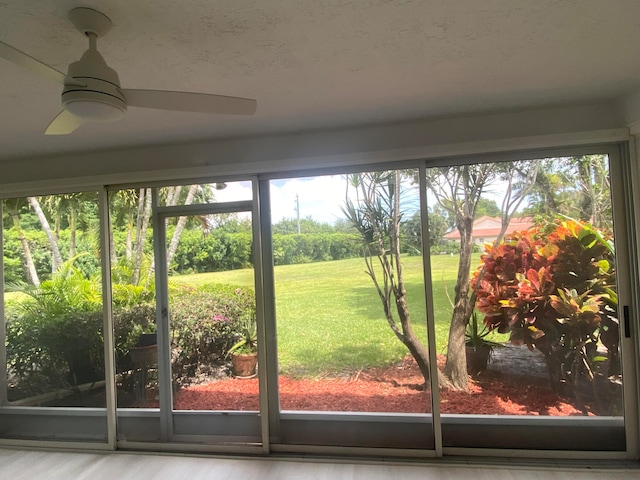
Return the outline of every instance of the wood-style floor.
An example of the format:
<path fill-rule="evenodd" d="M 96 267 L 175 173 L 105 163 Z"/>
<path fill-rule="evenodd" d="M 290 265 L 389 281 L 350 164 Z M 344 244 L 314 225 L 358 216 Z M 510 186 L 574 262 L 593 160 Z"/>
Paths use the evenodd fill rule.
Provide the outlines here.
<path fill-rule="evenodd" d="M 631 468 L 586 469 L 559 467 L 553 462 L 546 468 L 535 466 L 500 466 L 494 467 L 466 464 L 420 464 L 325 462 L 307 460 L 203 457 L 180 455 L 163 455 L 136 453 L 81 453 L 0 448 L 0 479 L 13 480 L 119 480 L 123 479 L 186 480 L 210 479 L 215 480 L 281 480 L 294 479 L 339 480 L 343 479 L 356 480 L 400 479 L 405 480 L 465 480 L 469 479 L 494 480 L 624 480 L 640 479 L 640 470 Z"/>

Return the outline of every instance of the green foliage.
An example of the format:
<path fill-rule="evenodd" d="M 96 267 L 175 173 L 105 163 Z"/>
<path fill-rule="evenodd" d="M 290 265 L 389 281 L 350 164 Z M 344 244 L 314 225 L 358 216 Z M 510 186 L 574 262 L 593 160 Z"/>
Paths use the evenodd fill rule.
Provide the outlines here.
<path fill-rule="evenodd" d="M 513 234 L 499 245 L 489 246 L 482 258 L 483 263 L 471 282 L 477 289 L 477 308 L 485 314 L 484 322 L 491 329 L 510 334 L 510 341 L 515 344 L 525 344 L 544 353 L 553 378 L 561 386 L 569 386 L 577 398 L 580 394 L 580 383 L 584 381 L 593 382 L 596 377 L 614 377 L 620 374 L 618 306 L 615 283 L 613 242 L 598 230 L 587 224 L 566 219 L 547 226 Z M 596 392 L 596 398 L 603 398 L 602 392 Z M 584 406 L 584 399 L 576 398 Z"/>
<path fill-rule="evenodd" d="M 234 270 L 251 266 L 253 261 L 251 232 L 238 232 L 232 233 L 222 230 L 214 230 L 205 236 L 200 230 L 184 231 L 171 267 L 178 274 Z M 277 265 L 323 261 L 354 257 L 360 255 L 360 246 L 353 234 L 343 233 L 311 233 L 309 234 L 274 234 L 273 239 L 274 260 Z"/>
<path fill-rule="evenodd" d="M 72 387 L 85 383 L 104 379 L 104 361 L 102 335 L 102 311 L 97 311 L 80 313 L 76 312 L 58 315 L 48 318 L 37 317 L 14 309 L 7 314 L 7 361 L 9 371 L 18 377 L 14 390 L 10 390 L 11 399 L 45 392 L 54 389 Z"/>
<path fill-rule="evenodd" d="M 128 260 L 125 258 L 119 258 L 116 264 L 112 264 L 111 275 L 113 284 L 114 296 L 115 303 L 126 302 L 126 297 L 131 297 L 134 302 L 136 293 L 142 297 L 140 299 L 142 302 L 145 295 L 151 295 L 152 299 L 155 287 L 155 280 L 154 275 L 150 268 L 153 261 L 153 256 L 149 256 L 143 255 L 140 264 L 140 271 L 138 281 L 135 286 L 130 283 L 133 276 L 134 265 L 132 260 Z M 119 292 L 123 289 L 128 291 L 122 292 L 123 298 L 119 298 Z"/>
<path fill-rule="evenodd" d="M 539 170 L 533 190 L 529 196 L 528 206 L 524 209 L 525 214 L 538 218 L 548 218 L 554 215 L 562 215 L 590 222 L 597 228 L 610 230 L 612 226 L 612 217 L 611 190 L 609 176 L 608 159 L 606 155 L 599 154 L 574 157 L 549 158 L 542 160 L 542 165 Z"/>
<path fill-rule="evenodd" d="M 23 257 L 23 252 L 18 231 L 14 227 L 4 230 L 5 283 L 18 283 L 27 278 Z M 94 276 L 100 272 L 100 262 L 95 237 L 89 232 L 77 232 L 76 245 L 76 254 L 85 254 L 74 258 L 74 266 L 79 269 L 87 276 Z M 22 230 L 29 245 L 38 275 L 41 280 L 49 278 L 51 274 L 51 253 L 49 243 L 45 233 L 40 230 Z M 63 256 L 68 252 L 70 240 L 70 232 L 62 231 L 58 243 Z"/>
<path fill-rule="evenodd" d="M 317 234 L 321 233 L 330 234 L 336 231 L 332 225 L 325 223 L 318 222 L 310 217 L 300 219 L 300 234 Z M 298 223 L 297 219 L 291 218 L 286 218 L 281 220 L 272 226 L 272 233 L 279 235 L 298 234 Z"/>
<path fill-rule="evenodd" d="M 228 351 L 224 358 L 233 353 L 244 354 L 256 353 L 258 345 L 257 334 L 257 327 L 255 315 L 251 316 L 246 316 L 240 323 L 240 340 L 235 343 Z"/>
<path fill-rule="evenodd" d="M 74 261 L 74 265 L 81 270 L 89 277 L 94 275 L 99 271 L 100 265 L 96 232 L 98 223 L 96 193 L 82 193 L 40 197 L 39 201 L 47 217 L 63 259 L 67 260 L 79 253 L 88 253 Z M 43 280 L 49 278 L 52 272 L 51 245 L 38 218 L 33 212 L 26 198 L 4 199 L 5 213 L 3 220 L 4 228 L 3 232 L 5 265 L 5 283 L 18 283 L 28 278 L 24 257 L 24 252 L 20 237 L 25 236 L 39 279 Z"/>
<path fill-rule="evenodd" d="M 361 256 L 361 243 L 355 234 L 343 233 L 335 233 L 329 234 L 319 233 L 317 234 L 305 234 L 273 235 L 273 246 L 274 264 L 279 265 L 318 262 Z"/>
<path fill-rule="evenodd" d="M 24 393 L 44 389 L 74 386 L 104 378 L 102 339 L 102 313 L 100 291 L 98 283 L 86 277 L 71 261 L 65 263 L 52 278 L 41 283 L 40 287 L 25 286 L 20 290 L 26 295 L 23 299 L 10 305 L 7 312 L 7 360 L 9 369 L 23 381 L 20 387 Z"/>
<path fill-rule="evenodd" d="M 413 255 L 420 255 L 422 251 L 422 235 L 421 212 L 418 210 L 406 220 L 401 223 L 400 230 L 402 253 L 407 253 Z M 437 213 L 429 212 L 429 246 L 435 246 L 441 243 L 443 237 L 447 230 L 446 219 Z"/>
<path fill-rule="evenodd" d="M 313 375 L 340 374 L 371 366 L 384 366 L 400 360 L 408 351 L 396 338 L 381 315 L 377 297 L 363 272 L 361 258 L 355 258 L 330 262 L 276 267 L 279 361 L 281 372 L 288 375 Z M 116 368 L 119 373 L 129 372 L 131 368 L 128 352 L 142 334 L 155 332 L 155 305 L 147 300 L 139 305 L 119 299 L 120 306 L 114 307 L 116 358 Z M 445 351 L 450 312 L 446 289 L 452 290 L 455 285 L 457 257 L 443 256 L 432 257 L 432 269 L 435 280 L 433 287 L 438 352 Z M 414 312 L 415 327 L 419 336 L 426 339 L 421 257 L 403 257 L 410 307 Z M 250 295 L 253 278 L 253 270 L 238 270 L 171 278 L 176 284 L 180 281 L 188 284 L 198 282 L 203 286 L 210 283 L 239 284 L 244 294 Z M 181 304 L 191 311 L 200 311 L 203 319 L 207 310 L 197 308 L 195 300 L 200 294 L 200 288 L 172 289 L 172 321 L 174 333 L 182 330 L 176 323 L 189 321 L 193 316 L 181 312 Z M 54 381 L 59 385 L 66 382 L 67 365 L 61 362 L 62 380 L 54 369 L 42 370 L 51 362 L 43 357 L 36 368 L 27 373 L 33 378 L 44 373 L 49 375 L 32 394 L 50 391 L 46 386 Z M 20 346 L 11 341 L 14 350 L 21 348 L 36 358 L 39 341 L 35 336 L 37 332 L 27 326 L 19 337 Z M 226 345 L 220 346 L 211 358 L 220 358 L 239 339 L 237 329 Z M 102 330 L 102 313 L 90 317 L 95 331 Z M 197 338 L 178 341 L 185 349 L 193 351 Z M 197 374 L 207 372 L 208 363 L 194 369 Z M 185 374 L 177 380 L 181 385 L 190 379 Z M 229 287 L 224 290 L 235 297 L 235 288 Z M 237 302 L 226 302 L 243 305 L 250 301 L 244 299 Z M 114 285 L 114 291 L 129 288 Z M 72 337 L 68 341 L 80 345 L 79 341 Z M 28 383 L 25 377 L 20 379 L 22 384 Z M 185 300 L 178 301 L 178 296 L 186 296 Z M 148 298 L 153 298 L 153 294 L 147 291 Z M 242 310 L 227 309 L 232 313 Z"/>
<path fill-rule="evenodd" d="M 50 279 L 45 281 L 38 287 L 23 284 L 16 287 L 29 298 L 19 304 L 26 313 L 35 317 L 47 318 L 79 312 L 89 312 L 101 309 L 102 301 L 98 279 L 87 278 L 84 274 L 74 263 L 82 255 L 80 255 L 64 263 L 56 273 Z"/>
<path fill-rule="evenodd" d="M 459 255 L 460 251 L 460 243 L 455 241 L 449 240 L 445 240 L 437 245 L 432 247 L 431 252 L 434 255 L 450 255 L 452 254 Z"/>
<path fill-rule="evenodd" d="M 74 266 L 81 270 L 85 276 L 90 277 L 99 275 L 101 270 L 101 262 L 99 252 L 98 243 L 97 230 L 91 231 L 76 231 L 75 247 L 76 253 L 74 261 L 73 259 Z M 61 230 L 58 243 L 64 259 L 67 254 L 71 241 L 71 234 L 70 230 Z"/>
<path fill-rule="evenodd" d="M 99 284 L 86 277 L 68 261 L 51 279 L 43 282 L 39 288 L 28 287 L 24 289 L 25 296 L 7 306 L 7 356 L 11 382 L 10 396 L 12 400 L 61 388 L 74 388 L 81 384 L 104 379 L 103 317 Z M 255 297 L 251 288 L 208 284 L 198 288 L 186 286 L 171 289 L 171 310 L 172 372 L 178 385 L 190 383 L 197 376 L 224 362 L 225 355 L 245 334 L 244 328 L 255 321 Z M 114 284 L 114 333 L 116 356 L 116 371 L 126 375 L 133 367 L 128 351 L 137 344 L 141 334 L 156 332 L 153 292 L 137 286 Z"/>
<path fill-rule="evenodd" d="M 23 251 L 19 236 L 18 230 L 12 227 L 4 230 L 3 243 L 4 268 L 4 279 L 6 284 L 18 283 L 22 282 L 27 278 L 26 267 L 23 258 Z M 24 236 L 29 246 L 39 278 L 42 280 L 49 278 L 51 274 L 51 255 L 46 234 L 42 231 L 22 229 Z"/>
<path fill-rule="evenodd" d="M 496 217 L 500 217 L 502 213 L 500 208 L 493 199 L 480 198 L 477 205 L 476 210 L 476 218 L 479 218 L 483 216 Z"/>
<path fill-rule="evenodd" d="M 156 324 L 155 305 L 150 302 L 135 305 L 120 306 L 114 309 L 113 313 L 114 321 L 114 340 L 116 351 L 116 368 L 118 372 L 124 371 L 124 367 L 129 367 L 129 360 L 124 358 L 128 353 L 131 347 L 134 347 L 142 334 L 156 333 Z"/>
<path fill-rule="evenodd" d="M 39 287 L 22 284 L 12 286 L 23 294 L 20 301 L 7 304 L 7 357 L 9 372 L 20 381 L 11 394 L 23 396 L 58 388 L 74 387 L 80 384 L 104 379 L 103 324 L 101 289 L 97 279 L 87 277 L 75 264 L 84 255 L 80 255 L 68 261 L 48 280 L 43 281 Z"/>
<path fill-rule="evenodd" d="M 112 299 L 114 308 L 125 308 L 140 305 L 151 304 L 154 300 L 154 286 L 153 284 L 148 288 L 141 285 L 137 285 L 118 283 L 114 283 L 112 286 Z"/>
<path fill-rule="evenodd" d="M 179 246 L 173 259 L 172 269 L 179 273 L 195 273 L 209 271 L 217 271 L 232 270 L 247 267 L 252 264 L 252 236 L 250 231 L 246 232 L 229 233 L 223 230 L 215 230 L 205 235 L 201 230 L 185 230 L 182 235 Z"/>
<path fill-rule="evenodd" d="M 492 349 L 496 347 L 502 346 L 502 344 L 496 341 L 490 340 L 492 333 L 490 329 L 485 325 L 480 326 L 480 322 L 478 318 L 477 312 L 474 311 L 468 324 L 465 331 L 465 346 L 476 348 L 484 346 L 488 347 Z"/>

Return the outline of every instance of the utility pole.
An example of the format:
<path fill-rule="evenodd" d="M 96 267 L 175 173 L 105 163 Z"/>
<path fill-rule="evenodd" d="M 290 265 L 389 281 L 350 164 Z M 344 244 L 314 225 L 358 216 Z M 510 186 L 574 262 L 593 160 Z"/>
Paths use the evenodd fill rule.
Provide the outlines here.
<path fill-rule="evenodd" d="M 299 197 L 297 193 L 295 197 L 295 203 L 296 201 L 295 207 L 297 218 L 297 233 L 299 234 L 301 233 L 300 220 L 300 214 Z"/>

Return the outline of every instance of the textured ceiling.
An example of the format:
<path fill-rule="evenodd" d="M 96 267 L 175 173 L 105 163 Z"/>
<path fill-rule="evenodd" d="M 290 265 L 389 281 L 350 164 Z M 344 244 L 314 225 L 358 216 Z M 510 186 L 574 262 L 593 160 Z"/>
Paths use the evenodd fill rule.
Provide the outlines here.
<path fill-rule="evenodd" d="M 69 136 L 45 137 L 43 131 L 59 110 L 59 88 L 0 58 L 0 159 L 226 137 L 389 122 L 614 98 L 632 91 L 640 86 L 640 0 L 350 0 L 120 0 L 104 1 L 0 0 L 0 39 L 63 71 L 80 56 L 88 44 L 65 17 L 73 6 L 89 6 L 101 10 L 113 20 L 114 28 L 97 44 L 110 66 L 118 71 L 123 87 L 195 91 L 258 98 L 258 113 L 253 117 L 216 116 L 131 108 L 123 120 L 108 124 L 87 124 Z"/>

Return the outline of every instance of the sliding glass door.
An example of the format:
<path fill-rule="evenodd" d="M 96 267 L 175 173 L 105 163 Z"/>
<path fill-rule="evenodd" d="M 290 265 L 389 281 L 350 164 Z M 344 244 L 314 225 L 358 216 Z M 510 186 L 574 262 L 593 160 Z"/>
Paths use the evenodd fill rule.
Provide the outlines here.
<path fill-rule="evenodd" d="M 279 434 L 274 443 L 302 448 L 310 446 L 361 448 L 381 447 L 411 450 L 420 455 L 433 454 L 435 444 L 431 408 L 431 361 L 427 332 L 421 238 L 420 197 L 416 170 L 358 171 L 351 174 L 270 180 L 271 225 L 278 349 Z"/>
<path fill-rule="evenodd" d="M 102 277 L 98 198 L 98 193 L 94 191 L 7 199 L 2 200 L 3 296 L 0 341 L 0 360 L 3 370 L 0 386 L 0 439 L 35 441 L 81 442 L 89 448 L 107 444 L 107 392 L 105 372 L 104 321 L 102 294 Z"/>
<path fill-rule="evenodd" d="M 632 168 L 621 146 L 518 154 L 424 160 L 223 181 L 198 180 L 179 184 L 108 188 L 101 191 L 2 200 L 2 291 L 0 337 L 0 442 L 82 442 L 90 447 L 197 451 L 326 453 L 425 457 L 464 454 L 618 458 L 634 456 L 637 445 L 637 390 L 634 330 L 638 324 L 638 256 L 632 193 Z"/>
<path fill-rule="evenodd" d="M 632 389 L 625 384 L 625 372 L 633 371 L 631 326 L 634 322 L 630 269 L 619 259 L 634 258 L 629 249 L 634 236 L 627 229 L 630 212 L 623 181 L 627 167 L 616 148 L 598 150 L 572 151 L 554 157 L 516 156 L 425 162 L 420 168 L 386 169 L 269 180 L 269 190 L 277 346 L 278 412 L 272 415 L 272 449 L 290 451 L 385 448 L 401 449 L 408 455 L 449 454 L 479 449 L 487 454 L 506 450 L 562 456 L 566 452 L 597 452 L 602 456 L 623 454 L 636 441 L 626 422 L 635 417 Z"/>
<path fill-rule="evenodd" d="M 494 449 L 622 451 L 626 450 L 622 314 L 629 313 L 630 298 L 627 273 L 618 259 L 627 257 L 622 204 L 612 199 L 612 172 L 621 168 L 620 162 L 604 154 L 583 154 L 501 162 L 464 163 L 426 169 L 425 186 L 429 212 L 430 233 L 440 226 L 443 230 L 430 241 L 431 287 L 438 352 L 443 352 L 443 381 L 440 385 L 443 446 Z"/>
<path fill-rule="evenodd" d="M 229 448 L 258 446 L 262 443 L 260 415 L 260 391 L 257 362 L 258 342 L 258 316 L 255 289 L 260 287 L 254 268 L 254 187 L 251 181 L 197 184 L 150 189 L 152 207 L 148 221 L 153 225 L 153 260 L 139 262 L 145 272 L 138 276 L 137 286 L 155 297 L 155 303 L 146 301 L 146 311 L 155 311 L 155 320 L 138 315 L 139 323 L 132 326 L 131 335 L 136 335 L 123 356 L 125 366 L 121 375 L 122 400 L 119 404 L 119 434 L 129 442 L 168 442 L 173 444 L 212 445 Z"/>

